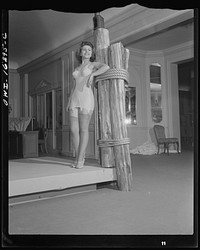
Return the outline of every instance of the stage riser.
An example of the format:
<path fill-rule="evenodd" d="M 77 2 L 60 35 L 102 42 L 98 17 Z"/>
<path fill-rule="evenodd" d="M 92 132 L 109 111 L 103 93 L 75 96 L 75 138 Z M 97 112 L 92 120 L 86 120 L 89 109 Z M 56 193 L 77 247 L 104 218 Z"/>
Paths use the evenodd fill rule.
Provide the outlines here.
<path fill-rule="evenodd" d="M 31 158 L 29 163 L 25 160 L 9 161 L 9 199 L 13 199 L 17 197 L 25 197 L 35 195 L 39 198 L 38 194 L 50 192 L 59 192 L 59 196 L 63 192 L 66 194 L 71 192 L 73 189 L 73 192 L 78 192 L 75 190 L 87 190 L 91 186 L 93 191 L 96 184 L 109 182 L 116 181 L 116 168 L 103 168 L 100 166 L 89 164 L 85 164 L 84 168 L 80 169 L 75 169 L 70 166 L 71 162 L 63 161 L 59 159 L 59 161 L 42 159 L 35 159 Z"/>
<path fill-rule="evenodd" d="M 45 192 L 29 194 L 27 195 L 14 196 L 9 198 L 9 204 L 10 206 L 19 204 L 27 202 L 32 202 L 46 199 L 57 198 L 63 196 L 73 195 L 81 193 L 95 191 L 97 190 L 97 185 L 95 184 L 91 184 L 93 185 L 88 185 L 77 187 L 69 188 L 62 190 L 54 190 Z"/>

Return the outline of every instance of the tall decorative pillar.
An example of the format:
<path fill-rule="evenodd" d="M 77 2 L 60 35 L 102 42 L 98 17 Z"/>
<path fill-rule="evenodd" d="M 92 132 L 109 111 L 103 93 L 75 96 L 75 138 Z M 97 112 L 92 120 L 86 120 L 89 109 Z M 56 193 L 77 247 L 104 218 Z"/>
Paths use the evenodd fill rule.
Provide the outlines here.
<path fill-rule="evenodd" d="M 126 117 L 125 108 L 125 83 L 128 82 L 128 70 L 129 50 L 123 47 L 122 43 L 117 43 L 110 45 L 108 30 L 104 28 L 104 21 L 102 16 L 98 13 L 93 17 L 94 25 L 94 38 L 96 50 L 96 60 L 107 64 L 111 67 L 109 70 L 95 79 L 97 89 L 99 124 L 99 138 L 98 143 L 100 150 L 100 162 L 103 167 L 114 167 L 116 168 L 118 188 L 123 191 L 130 191 L 133 187 L 133 181 L 131 164 L 129 146 L 130 141 L 127 137 L 127 130 L 125 122 Z"/>

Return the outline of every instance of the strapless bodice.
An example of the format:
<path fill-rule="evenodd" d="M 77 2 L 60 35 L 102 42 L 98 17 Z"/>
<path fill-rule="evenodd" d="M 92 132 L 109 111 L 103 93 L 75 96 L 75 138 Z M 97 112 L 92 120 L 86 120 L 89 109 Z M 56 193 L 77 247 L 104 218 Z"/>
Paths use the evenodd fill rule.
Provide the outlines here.
<path fill-rule="evenodd" d="M 75 79 L 80 76 L 81 77 L 85 77 L 91 74 L 92 72 L 92 68 L 91 70 L 88 66 L 90 65 L 87 65 L 81 69 L 78 68 L 74 70 L 76 71 L 73 72 L 73 76 Z"/>

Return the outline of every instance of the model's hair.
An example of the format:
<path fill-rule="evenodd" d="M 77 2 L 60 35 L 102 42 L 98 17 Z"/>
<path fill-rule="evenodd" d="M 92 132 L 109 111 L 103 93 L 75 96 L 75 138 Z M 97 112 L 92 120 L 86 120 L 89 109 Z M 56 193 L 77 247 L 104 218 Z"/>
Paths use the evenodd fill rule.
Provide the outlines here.
<path fill-rule="evenodd" d="M 80 46 L 76 54 L 76 56 L 80 64 L 82 62 L 82 58 L 81 54 L 83 46 L 84 46 L 86 45 L 91 47 L 92 49 L 92 54 L 90 60 L 92 63 L 95 59 L 95 51 L 94 46 L 91 42 L 87 41 L 83 41 L 80 45 Z"/>

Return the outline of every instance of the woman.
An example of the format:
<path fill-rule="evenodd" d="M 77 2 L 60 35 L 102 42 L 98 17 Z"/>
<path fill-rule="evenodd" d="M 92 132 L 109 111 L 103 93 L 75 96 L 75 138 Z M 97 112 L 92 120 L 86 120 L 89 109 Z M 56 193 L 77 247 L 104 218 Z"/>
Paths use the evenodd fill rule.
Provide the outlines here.
<path fill-rule="evenodd" d="M 73 73 L 73 76 L 75 80 L 75 84 L 71 94 L 67 109 L 69 111 L 70 121 L 70 128 L 72 137 L 73 145 L 75 149 L 76 159 L 73 165 L 74 168 L 82 168 L 84 165 L 85 157 L 85 153 L 87 146 L 89 138 L 89 125 L 90 121 L 94 108 L 94 97 L 93 92 L 91 87 L 93 82 L 94 77 L 99 75 L 105 72 L 109 69 L 109 66 L 105 64 L 97 62 L 94 62 L 95 57 L 94 52 L 94 47 L 92 43 L 88 41 L 83 41 L 80 46 L 78 54 L 78 59 L 80 64 Z"/>

